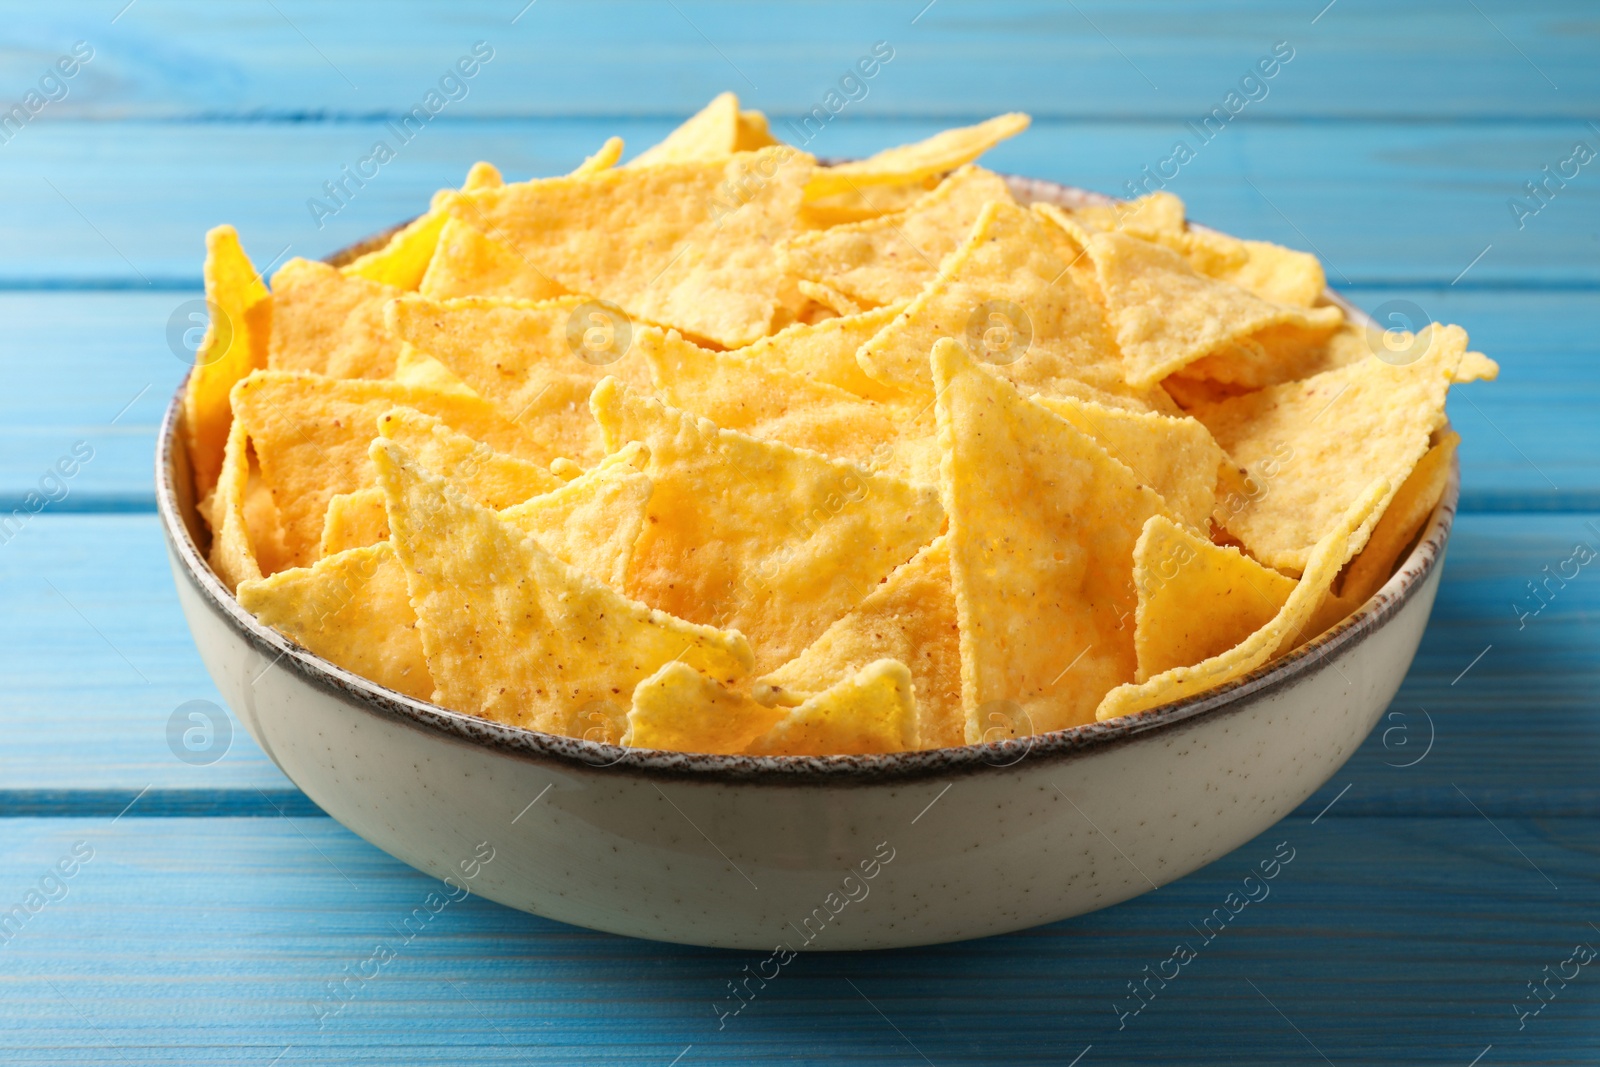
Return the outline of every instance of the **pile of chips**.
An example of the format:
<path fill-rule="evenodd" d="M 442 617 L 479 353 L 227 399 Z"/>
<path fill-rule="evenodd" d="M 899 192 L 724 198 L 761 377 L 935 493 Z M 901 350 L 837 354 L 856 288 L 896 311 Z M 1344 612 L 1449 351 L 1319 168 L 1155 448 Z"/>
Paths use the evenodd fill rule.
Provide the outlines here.
<path fill-rule="evenodd" d="M 377 249 L 339 268 L 295 258 L 264 285 L 228 226 L 210 232 L 204 278 L 213 318 L 185 396 L 184 431 L 215 572 L 255 616 L 331 662 L 406 695 L 518 727 L 634 746 L 711 753 L 818 755 L 936 748 L 1042 733 L 1138 712 L 1237 679 L 1339 622 L 1382 586 L 1441 498 L 1457 439 L 1444 421 L 1447 388 L 1498 373 L 1455 325 L 1386 333 L 1353 324 L 1323 298 L 1324 272 L 1312 255 L 1189 226 L 1178 198 L 1031 206 L 975 158 L 1029 123 L 1012 114 L 831 168 L 771 137 L 765 117 L 726 94 L 627 165 L 615 138 L 569 175 L 509 184 L 485 163 Z"/>

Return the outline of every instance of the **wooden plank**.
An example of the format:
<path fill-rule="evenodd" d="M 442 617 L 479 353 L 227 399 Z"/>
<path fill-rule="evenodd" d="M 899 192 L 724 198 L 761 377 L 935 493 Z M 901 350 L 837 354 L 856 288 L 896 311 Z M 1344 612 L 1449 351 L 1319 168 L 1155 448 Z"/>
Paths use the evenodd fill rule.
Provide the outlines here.
<path fill-rule="evenodd" d="M 153 790 L 141 811 L 184 816 L 207 804 L 214 812 L 271 815 L 284 803 L 310 810 L 237 726 L 225 759 L 207 767 L 184 764 L 168 745 L 167 722 L 179 705 L 191 699 L 218 700 L 179 615 L 153 515 L 44 515 L 0 552 L 0 701 L 8 737 L 0 753 L 0 812 L 113 814 L 145 787 Z M 1357 814 L 1408 813 L 1453 814 L 1469 810 L 1457 786 L 1493 816 L 1600 815 L 1600 791 L 1592 770 L 1600 761 L 1600 731 L 1594 728 L 1600 668 L 1592 652 L 1600 640 L 1600 582 L 1592 565 L 1546 595 L 1550 605 L 1521 625 L 1511 605 L 1536 606 L 1527 588 L 1547 564 L 1558 574 L 1580 540 L 1600 550 L 1600 514 L 1466 515 L 1459 519 L 1433 620 L 1392 712 L 1349 765 L 1301 810 L 1312 816 L 1349 785 L 1334 810 Z"/>
<path fill-rule="evenodd" d="M 489 158 L 513 178 L 562 173 L 616 133 L 637 150 L 663 134 L 671 123 L 658 120 L 466 122 L 442 120 L 403 145 L 384 122 L 94 124 L 40 124 L 4 147 L 9 193 L 0 207 L 0 226 L 11 238 L 0 251 L 0 288 L 192 288 L 198 285 L 203 232 L 217 222 L 232 221 L 261 265 L 292 255 L 319 256 L 423 210 L 433 189 L 458 183 L 473 159 Z M 1577 121 L 1502 123 L 1249 123 L 1225 129 L 1204 147 L 1181 123 L 1043 122 L 985 158 L 992 167 L 1118 193 L 1171 155 L 1176 138 L 1185 137 L 1197 154 L 1166 186 L 1188 200 L 1192 217 L 1242 234 L 1320 251 L 1333 284 L 1597 287 L 1600 271 L 1586 224 L 1600 208 L 1600 183 L 1573 180 L 1520 228 L 1507 203 L 1548 164 L 1559 164 L 1578 137 L 1600 145 L 1600 135 Z M 937 121 L 857 121 L 852 117 L 821 134 L 807 147 L 822 155 L 859 155 L 936 132 Z M 397 156 L 349 196 L 337 215 L 316 217 L 307 201 L 335 206 L 323 187 L 368 155 L 382 139 Z M 116 182 L 104 180 L 106 160 L 116 160 Z"/>
<path fill-rule="evenodd" d="M 411 107 L 476 40 L 489 42 L 495 55 L 448 113 L 467 116 L 666 116 L 686 113 L 727 87 L 776 114 L 800 114 L 818 105 L 875 41 L 888 41 L 895 56 L 848 110 L 870 114 L 972 118 L 1018 108 L 1046 117 L 1192 117 L 1212 110 L 1281 40 L 1295 56 L 1250 109 L 1267 115 L 1351 118 L 1561 115 L 1586 119 L 1600 81 L 1590 59 L 1587 7 L 1578 0 L 1529 7 L 1484 0 L 1478 12 L 1444 0 L 1402 6 L 1359 2 L 1286 6 L 1261 0 L 1203 9 L 1174 0 L 1134 3 L 899 3 L 832 0 L 799 8 L 690 0 L 667 5 L 624 0 L 574 5 L 487 0 L 449 5 L 320 4 L 310 0 L 204 5 L 161 0 L 84 0 L 12 15 L 0 82 L 20 92 L 78 38 L 92 43 L 96 56 L 49 115 L 111 118 L 395 113 Z"/>
<path fill-rule="evenodd" d="M 12 324 L 0 337 L 0 502 L 8 514 L 75 443 L 83 440 L 95 453 L 66 486 L 67 495 L 50 510 L 152 509 L 151 454 L 162 408 L 187 366 L 167 347 L 166 332 L 172 314 L 192 305 L 196 292 L 164 293 L 0 293 L 0 320 Z M 1547 510 L 1600 509 L 1600 400 L 1591 369 L 1600 358 L 1600 317 L 1592 294 L 1578 292 L 1472 291 L 1447 287 L 1435 289 L 1354 289 L 1350 296 L 1366 308 L 1409 307 L 1426 319 L 1461 322 L 1477 344 L 1500 360 L 1505 372 L 1497 383 L 1463 387 L 1451 402 L 1451 416 L 1463 433 L 1464 507 L 1469 510 Z"/>
<path fill-rule="evenodd" d="M 324 819 L 143 819 L 131 814 L 121 820 L 0 820 L 3 904 L 16 902 L 81 841 L 94 855 L 0 952 L 7 1010 L 0 1018 L 0 1046 L 8 1063 L 382 1064 L 571 1062 L 581 1056 L 609 1063 L 971 1063 L 1129 1063 L 1262 1064 L 1366 1062 L 1465 1065 L 1492 1043 L 1491 1063 L 1590 1063 L 1600 1052 L 1591 975 L 1574 979 L 1519 1030 L 1515 1006 L 1533 1007 L 1526 983 L 1556 970 L 1578 942 L 1596 943 L 1585 880 L 1593 874 L 1594 819 L 1351 818 L 1293 819 L 1185 880 L 1103 912 L 1009 936 L 909 951 L 799 956 L 720 1029 L 714 1006 L 767 955 L 652 944 L 566 927 L 471 898 L 447 905 L 408 938 L 402 924 L 439 886 Z M 394 956 L 331 1003 L 319 1027 L 317 1005 L 382 946 Z M 1195 954 L 1165 985 L 1153 978 L 1142 1011 L 1129 986 L 1160 970 L 1181 943 Z M 906 840 L 888 877 L 915 877 L 912 859 L 925 842 Z M 1291 859 L 1263 882 L 1259 865 L 1277 854 Z M 1257 897 L 1230 915 L 1229 893 Z"/>

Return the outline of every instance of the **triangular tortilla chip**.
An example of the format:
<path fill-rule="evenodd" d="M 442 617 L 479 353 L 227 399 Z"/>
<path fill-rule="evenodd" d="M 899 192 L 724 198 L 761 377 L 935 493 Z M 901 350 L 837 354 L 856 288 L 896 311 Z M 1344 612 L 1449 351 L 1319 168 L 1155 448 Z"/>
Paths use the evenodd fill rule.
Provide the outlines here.
<path fill-rule="evenodd" d="M 342 268 L 345 274 L 359 276 L 373 282 L 408 291 L 417 289 L 434 254 L 441 230 L 448 216 L 441 208 L 441 198 L 437 193 L 430 210 L 395 233 L 384 247 L 359 257 Z M 504 184 L 500 173 L 493 165 L 480 161 L 470 169 L 462 189 L 467 190 L 498 187 Z"/>
<path fill-rule="evenodd" d="M 1335 331 L 1344 318 L 1336 306 L 1311 309 L 1270 303 L 1239 287 L 1198 275 L 1177 252 L 1117 231 L 1094 235 L 1089 250 L 1118 343 L 1127 359 L 1128 381 L 1139 386 L 1151 385 L 1207 355 L 1273 327 L 1299 330 L 1310 344 Z"/>
<path fill-rule="evenodd" d="M 769 731 L 748 746 L 749 753 L 771 755 L 821 755 L 887 753 L 918 749 L 917 712 L 910 671 L 898 661 L 886 659 L 872 663 L 787 712 Z"/>
<path fill-rule="evenodd" d="M 474 391 L 437 359 L 418 350 L 408 343 L 402 342 L 393 380 L 402 384 L 429 389 L 436 392 L 460 394 L 466 396 L 478 396 Z"/>
<path fill-rule="evenodd" d="M 735 145 L 735 152 L 745 152 L 754 151 L 784 143 L 771 134 L 767 116 L 759 110 L 749 109 L 741 109 L 738 114 L 738 133 Z"/>
<path fill-rule="evenodd" d="M 1138 664 L 1135 682 L 1143 682 L 1172 668 L 1190 666 L 1232 649 L 1273 619 L 1294 590 L 1295 581 L 1267 568 L 1232 547 L 1219 546 L 1159 514 L 1148 519 L 1134 550 L 1134 581 L 1139 596 L 1134 638 Z"/>
<path fill-rule="evenodd" d="M 733 92 L 723 92 L 669 134 L 660 142 L 643 152 L 626 166 L 640 167 L 666 163 L 715 162 L 725 160 L 737 151 L 741 130 L 741 115 L 738 98 Z"/>
<path fill-rule="evenodd" d="M 429 700 L 434 689 L 410 604 L 405 572 L 387 541 L 325 557 L 310 567 L 285 570 L 265 579 L 244 581 L 238 586 L 238 602 L 262 622 L 285 633 L 307 649 L 349 671 L 419 700 Z"/>
<path fill-rule="evenodd" d="M 434 703 L 505 723 L 558 733 L 566 733 L 588 705 L 628 693 L 665 663 L 678 659 L 723 681 L 739 677 L 752 666 L 751 650 L 741 635 L 692 624 L 628 600 L 547 553 L 534 538 L 450 488 L 444 480 L 416 466 L 400 445 L 378 438 L 370 453 L 388 503 L 393 546 L 403 565 L 428 665 L 435 682 Z"/>
<path fill-rule="evenodd" d="M 377 421 L 377 434 L 402 444 L 424 466 L 442 476 L 483 506 L 495 509 L 510 507 L 567 484 L 544 466 L 518 457 L 497 452 L 484 443 L 453 429 L 439 418 L 402 405 L 389 411 Z"/>
<path fill-rule="evenodd" d="M 971 164 L 958 170 L 905 211 L 791 238 L 778 249 L 786 270 L 793 275 L 829 286 L 871 307 L 911 300 L 937 274 L 941 260 L 964 242 L 986 201 L 1011 201 L 1007 184 L 993 173 Z"/>
<path fill-rule="evenodd" d="M 633 747 L 717 754 L 739 754 L 786 716 L 784 710 L 765 707 L 741 692 L 727 688 L 681 662 L 669 662 L 635 688 L 623 743 Z"/>
<path fill-rule="evenodd" d="M 386 378 L 394 372 L 401 344 L 383 325 L 384 305 L 404 292 L 398 288 L 373 282 L 359 275 L 348 275 L 329 265 L 298 258 L 287 261 L 272 277 L 274 315 L 267 364 L 272 370 L 307 371 L 339 378 Z"/>
<path fill-rule="evenodd" d="M 843 191 L 808 199 L 803 204 L 799 216 L 802 230 L 817 230 L 864 221 L 907 209 L 940 185 L 940 175 L 914 178 L 897 184 L 877 184 L 853 186 Z"/>
<path fill-rule="evenodd" d="M 821 283 L 814 282 L 804 279 L 800 279 L 795 282 L 801 294 L 811 301 L 837 316 L 855 315 L 860 313 L 863 309 L 857 301 L 841 292 Z"/>
<path fill-rule="evenodd" d="M 771 247 L 795 231 L 801 188 L 812 168 L 812 158 L 783 145 L 729 158 L 725 163 L 676 163 L 620 168 L 587 177 L 546 179 L 453 197 L 450 212 L 502 243 L 565 288 L 612 301 L 637 319 L 669 326 L 728 348 L 748 344 L 769 332 L 780 309 L 779 292 L 784 280 Z"/>
<path fill-rule="evenodd" d="M 867 399 L 881 401 L 898 401 L 907 397 L 905 391 L 878 381 L 865 373 L 856 359 L 856 350 L 891 322 L 905 306 L 893 305 L 851 315 L 844 315 L 812 324 L 796 323 L 749 346 L 735 350 L 737 355 L 823 384 L 835 386 Z"/>
<path fill-rule="evenodd" d="M 884 658 L 907 664 L 912 676 L 918 712 L 918 739 L 923 748 L 962 746 L 966 739 L 966 719 L 960 703 L 960 663 L 959 630 L 950 576 L 948 539 L 941 535 L 893 573 L 795 659 L 756 681 L 752 690 L 758 701 L 792 707 L 822 692 L 838 680 Z"/>
<path fill-rule="evenodd" d="M 869 375 L 890 384 L 927 393 L 932 388 L 927 356 L 938 338 L 953 336 L 981 354 L 988 368 L 1028 393 L 1079 396 L 1131 407 L 1145 410 L 1149 404 L 1123 380 L 1123 359 L 1100 308 L 1073 283 L 1042 226 L 1027 209 L 1003 201 L 987 203 L 966 242 L 945 260 L 938 274 L 904 312 L 861 348 L 857 358 Z"/>
<path fill-rule="evenodd" d="M 385 500 L 381 488 L 375 485 L 358 490 L 336 494 L 329 499 L 318 549 L 318 558 L 323 559 L 353 549 L 372 545 L 387 540 L 389 535 Z"/>
<path fill-rule="evenodd" d="M 434 357 L 510 419 L 524 427 L 552 452 L 588 466 L 604 454 L 597 429 L 587 410 L 587 399 L 596 383 L 609 374 L 645 387 L 651 382 L 649 369 L 632 340 L 632 328 L 625 322 L 598 356 L 584 345 L 585 330 L 612 327 L 613 310 L 577 296 L 537 303 L 514 303 L 475 297 L 439 303 L 412 295 L 390 305 L 387 322 L 395 335 Z"/>
<path fill-rule="evenodd" d="M 1167 511 L 1162 500 L 1083 432 L 976 365 L 960 345 L 946 339 L 932 352 L 940 438 L 946 452 L 941 491 L 949 515 L 952 582 L 961 627 L 962 693 L 969 743 L 981 740 L 996 702 L 1006 702 L 1022 729 L 1039 733 L 1092 722 L 1096 704 L 1110 688 L 1133 679 L 1135 674 L 1133 548 L 1147 519 Z"/>
<path fill-rule="evenodd" d="M 443 224 L 434 254 L 418 287 L 421 295 L 438 300 L 458 297 L 479 296 L 523 300 L 546 300 L 566 294 L 566 289 L 543 273 L 530 261 L 502 242 L 494 240 L 461 219 L 450 217 Z"/>
<path fill-rule="evenodd" d="M 250 477 L 249 438 L 243 423 L 235 419 L 229 431 L 221 471 L 208 508 L 202 509 L 212 529 L 212 540 L 208 562 L 223 584 L 233 591 L 240 582 L 263 577 L 252 545 L 245 510 L 245 501 Z"/>
<path fill-rule="evenodd" d="M 972 126 L 952 128 L 921 141 L 888 149 L 862 160 L 817 169 L 805 187 L 807 201 L 868 186 L 901 184 L 951 171 L 974 160 L 998 143 L 1025 130 L 1032 120 L 1023 113 L 1007 113 Z"/>
<path fill-rule="evenodd" d="M 629 595 L 688 619 L 741 630 L 755 646 L 759 669 L 769 670 L 793 658 L 935 535 L 943 519 L 936 492 L 812 453 L 718 428 L 607 379 L 596 388 L 590 404 L 612 450 L 637 439 L 651 449 L 647 473 L 655 486 L 646 527 L 635 547 L 625 590 Z"/>
<path fill-rule="evenodd" d="M 529 501 L 501 511 L 501 518 L 537 538 L 551 553 L 596 580 L 622 590 L 634 546 L 643 530 L 653 486 L 644 470 L 650 455 L 645 445 L 633 443 L 603 460 L 599 465 L 570 482 Z"/>
<path fill-rule="evenodd" d="M 305 567 L 315 560 L 329 498 L 374 484 L 374 472 L 367 458 L 367 445 L 377 435 L 379 418 L 397 406 L 409 406 L 442 419 L 448 426 L 502 452 L 540 459 L 538 446 L 518 427 L 481 399 L 434 393 L 388 381 L 337 379 L 316 375 L 263 370 L 236 384 L 232 396 L 233 409 L 248 431 L 265 481 L 275 502 L 292 564 Z"/>
<path fill-rule="evenodd" d="M 1106 204 L 1085 204 L 1072 209 L 1066 215 L 1090 232 L 1121 231 L 1146 240 L 1159 240 L 1186 232 L 1185 205 L 1179 197 L 1163 190 L 1131 201 Z"/>
<path fill-rule="evenodd" d="M 1308 554 L 1305 573 L 1272 620 L 1231 649 L 1193 665 L 1177 666 L 1138 684 L 1122 684 L 1108 693 L 1095 712 L 1096 719 L 1103 721 L 1179 700 L 1248 674 L 1286 648 L 1326 595 L 1339 571 L 1353 553 L 1357 531 L 1377 516 L 1379 505 L 1393 493 L 1388 483 L 1380 479 L 1368 485 Z"/>
<path fill-rule="evenodd" d="M 1443 422 L 1446 393 L 1468 342 L 1460 327 L 1433 325 L 1425 338 L 1426 352 L 1402 367 L 1371 358 L 1301 381 L 1271 387 L 1192 409 L 1236 464 L 1249 474 L 1261 492 L 1220 500 L 1216 519 L 1260 561 L 1285 572 L 1300 572 L 1313 546 L 1324 538 L 1375 476 L 1398 488 L 1427 449 L 1431 433 Z M 1353 553 L 1364 547 L 1375 516 L 1354 538 Z"/>
<path fill-rule="evenodd" d="M 270 328 L 271 297 L 239 243 L 237 233 L 231 226 L 217 226 L 206 234 L 207 253 L 203 273 L 210 320 L 196 354 L 196 364 L 186 383 L 184 401 L 184 438 L 194 478 L 196 499 L 203 498 L 216 486 L 232 419 L 227 396 L 235 383 L 253 370 L 266 366 L 267 332 Z"/>
<path fill-rule="evenodd" d="M 1154 490 L 1166 503 L 1172 515 L 1196 530 L 1205 530 L 1214 508 L 1219 467 L 1227 458 L 1204 425 L 1196 419 L 1125 410 L 1074 398 L 1038 397 L 1034 400 L 1084 433 L 1133 472 L 1141 483 Z"/>

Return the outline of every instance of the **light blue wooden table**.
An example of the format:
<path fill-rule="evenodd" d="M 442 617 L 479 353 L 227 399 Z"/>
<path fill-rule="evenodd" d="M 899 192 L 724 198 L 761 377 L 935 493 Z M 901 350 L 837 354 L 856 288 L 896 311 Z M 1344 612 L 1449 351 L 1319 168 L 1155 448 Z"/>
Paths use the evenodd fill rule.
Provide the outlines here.
<path fill-rule="evenodd" d="M 78 41 L 93 53 L 29 121 L 0 132 L 0 503 L 7 513 L 75 446 L 94 450 L 49 507 L 0 543 L 0 912 L 37 902 L 18 929 L 0 928 L 0 1062 L 8 1064 L 196 1064 L 827 1063 L 1585 1064 L 1600 1061 L 1600 970 L 1567 963 L 1578 944 L 1600 945 L 1600 653 L 1600 573 L 1585 568 L 1534 615 L 1529 587 L 1600 533 L 1600 160 L 1527 194 L 1585 145 L 1600 151 L 1600 12 L 1591 4 L 1490 0 L 1185 3 L 826 2 L 778 7 L 682 0 L 637 3 L 503 0 L 439 5 L 85 0 L 0 10 L 0 99 L 10 108 Z M 1430 632 L 1388 719 L 1331 783 L 1268 835 L 1185 880 L 1101 913 L 1011 936 L 910 952 L 807 956 L 721 1031 L 713 1011 L 742 954 L 655 945 L 564 927 L 472 898 L 443 912 L 337 1014 L 320 1020 L 312 1005 L 395 930 L 433 884 L 320 815 L 239 730 L 203 764 L 176 758 L 167 724 L 185 701 L 217 699 L 178 613 L 153 511 L 149 455 L 160 411 L 184 369 L 167 340 L 173 313 L 198 294 L 203 230 L 232 221 L 258 262 L 326 252 L 409 215 L 481 157 L 516 177 L 565 171 L 614 132 L 637 151 L 724 87 L 783 122 L 808 110 L 879 40 L 895 57 L 808 149 L 851 155 L 1010 109 L 1032 112 L 1034 129 L 990 156 L 992 167 L 1117 192 L 1162 160 L 1281 41 L 1294 57 L 1169 183 L 1200 221 L 1321 253 L 1331 281 L 1369 309 L 1401 301 L 1464 327 L 1505 369 L 1500 383 L 1464 390 L 1450 406 L 1463 443 L 1464 501 Z M 479 40 L 495 57 L 440 116 L 320 229 L 305 205 Z M 1136 1016 L 1128 989 L 1283 840 L 1297 856 L 1281 878 Z"/>

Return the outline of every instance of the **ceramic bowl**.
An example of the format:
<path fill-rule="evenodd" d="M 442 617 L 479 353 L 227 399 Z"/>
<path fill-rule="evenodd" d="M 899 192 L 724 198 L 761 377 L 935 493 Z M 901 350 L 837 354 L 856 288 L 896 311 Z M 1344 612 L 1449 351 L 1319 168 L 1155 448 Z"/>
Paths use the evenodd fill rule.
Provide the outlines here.
<path fill-rule="evenodd" d="M 1415 653 L 1435 597 L 1458 493 L 1458 470 L 1414 550 L 1380 592 L 1343 623 L 1301 649 L 1219 689 L 1128 717 L 1019 740 L 880 756 L 738 757 L 637 750 L 499 725 L 403 696 L 341 669 L 260 624 L 240 607 L 206 564 L 180 428 L 181 402 L 173 398 L 155 455 L 157 496 L 178 595 L 202 658 L 229 706 L 276 765 L 323 810 L 373 845 L 461 890 L 562 922 L 643 938 L 776 952 L 881 948 L 937 943 L 1007 932 L 1103 908 L 1180 878 L 1259 835 L 1303 802 L 1354 753 L 1391 701 Z M 1104 198 L 1047 183 L 1017 179 L 1018 196 L 1071 204 Z"/>

